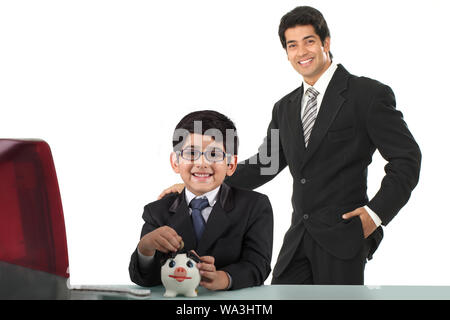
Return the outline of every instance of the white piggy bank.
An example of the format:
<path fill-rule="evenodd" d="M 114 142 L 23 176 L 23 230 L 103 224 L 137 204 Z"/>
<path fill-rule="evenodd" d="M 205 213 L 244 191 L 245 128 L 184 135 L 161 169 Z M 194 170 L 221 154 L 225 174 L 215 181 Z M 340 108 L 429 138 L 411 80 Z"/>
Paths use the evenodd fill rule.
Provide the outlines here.
<path fill-rule="evenodd" d="M 169 258 L 163 265 L 161 269 L 161 280 L 166 290 L 164 296 L 167 297 L 176 297 L 179 293 L 187 297 L 196 297 L 197 295 L 196 288 L 198 287 L 200 280 L 200 273 L 196 266 L 198 259 L 190 253 L 179 253 L 174 256 Z"/>

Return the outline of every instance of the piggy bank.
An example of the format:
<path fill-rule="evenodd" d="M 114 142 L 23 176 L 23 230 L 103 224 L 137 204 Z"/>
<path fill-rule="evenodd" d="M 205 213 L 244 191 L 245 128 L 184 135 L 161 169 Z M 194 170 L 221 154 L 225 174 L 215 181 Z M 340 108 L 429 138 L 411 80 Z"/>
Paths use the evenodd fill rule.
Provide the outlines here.
<path fill-rule="evenodd" d="M 179 294 L 188 297 L 196 297 L 197 293 L 196 288 L 198 287 L 200 280 L 200 273 L 196 266 L 199 261 L 198 257 L 190 252 L 185 252 L 183 253 L 175 253 L 168 256 L 166 261 L 163 264 L 161 268 L 161 280 L 166 290 L 164 296 L 167 297 L 175 297 Z"/>

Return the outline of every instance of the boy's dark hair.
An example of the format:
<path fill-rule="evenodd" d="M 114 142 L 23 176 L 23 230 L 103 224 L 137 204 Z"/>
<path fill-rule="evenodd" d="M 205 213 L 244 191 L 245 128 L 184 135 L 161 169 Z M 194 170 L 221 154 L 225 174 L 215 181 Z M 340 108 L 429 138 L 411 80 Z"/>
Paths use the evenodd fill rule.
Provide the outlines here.
<path fill-rule="evenodd" d="M 299 6 L 294 9 L 283 16 L 281 19 L 278 32 L 283 48 L 286 49 L 286 44 L 285 31 L 290 28 L 300 25 L 302 26 L 307 25 L 312 25 L 314 29 L 316 34 L 320 37 L 322 44 L 324 44 L 325 39 L 330 36 L 330 32 L 327 25 L 326 21 L 320 11 L 314 8 L 307 6 Z M 329 51 L 330 59 L 334 56 Z"/>
<path fill-rule="evenodd" d="M 238 138 L 236 128 L 233 122 L 226 116 L 216 111 L 210 110 L 204 110 L 200 111 L 197 111 L 190 113 L 183 117 L 174 130 L 173 141 L 173 148 L 175 152 L 181 150 L 185 140 L 190 133 L 194 133 L 212 136 L 216 142 L 222 142 L 227 153 L 237 155 L 238 149 Z"/>

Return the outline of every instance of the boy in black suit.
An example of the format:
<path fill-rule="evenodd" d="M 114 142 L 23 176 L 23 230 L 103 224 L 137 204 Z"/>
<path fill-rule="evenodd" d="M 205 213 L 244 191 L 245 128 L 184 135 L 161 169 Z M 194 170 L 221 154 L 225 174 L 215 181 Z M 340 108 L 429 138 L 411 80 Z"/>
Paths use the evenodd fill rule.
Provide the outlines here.
<path fill-rule="evenodd" d="M 200 285 L 211 290 L 238 289 L 262 284 L 269 274 L 272 251 L 273 231 L 273 218 L 272 209 L 268 197 L 260 193 L 230 187 L 223 182 L 226 176 L 231 176 L 237 168 L 237 146 L 238 140 L 233 122 L 223 115 L 214 111 L 197 111 L 189 114 L 182 119 L 175 129 L 173 143 L 174 150 L 170 159 L 173 170 L 180 175 L 186 187 L 180 194 L 172 194 L 145 206 L 143 216 L 145 223 L 142 229 L 140 242 L 132 255 L 129 268 L 131 280 L 140 286 L 152 286 L 161 284 L 160 273 L 160 261 L 165 253 L 178 251 L 184 243 L 184 249 L 193 250 L 200 256 L 201 261 L 198 265 L 201 277 Z"/>

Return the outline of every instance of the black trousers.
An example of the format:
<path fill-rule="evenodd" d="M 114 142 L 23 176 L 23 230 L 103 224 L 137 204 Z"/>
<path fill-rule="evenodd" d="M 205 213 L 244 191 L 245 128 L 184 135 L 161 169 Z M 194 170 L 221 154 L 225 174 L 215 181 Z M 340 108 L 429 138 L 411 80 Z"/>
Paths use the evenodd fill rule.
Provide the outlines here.
<path fill-rule="evenodd" d="M 321 248 L 314 240 L 306 230 L 302 239 L 291 261 L 282 274 L 277 277 L 273 276 L 272 284 L 296 284 L 347 285 L 364 285 L 364 271 L 369 249 L 369 241 L 366 239 L 361 249 L 354 258 L 346 260 L 340 259 L 330 254 Z"/>

